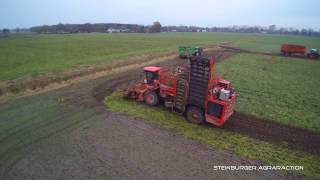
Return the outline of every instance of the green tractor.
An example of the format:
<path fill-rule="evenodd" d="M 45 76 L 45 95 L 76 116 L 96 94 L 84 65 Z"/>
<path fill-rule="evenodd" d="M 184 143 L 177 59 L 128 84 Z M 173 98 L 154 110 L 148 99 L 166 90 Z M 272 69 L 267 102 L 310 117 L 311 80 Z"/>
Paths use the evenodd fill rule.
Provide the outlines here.
<path fill-rule="evenodd" d="M 307 57 L 311 59 L 318 59 L 320 55 L 319 56 L 319 51 L 316 49 L 312 49 L 307 53 Z"/>
<path fill-rule="evenodd" d="M 203 49 L 200 47 L 193 47 L 181 46 L 177 49 L 179 50 L 179 57 L 182 58 L 190 58 L 194 56 L 201 56 L 203 52 Z"/>

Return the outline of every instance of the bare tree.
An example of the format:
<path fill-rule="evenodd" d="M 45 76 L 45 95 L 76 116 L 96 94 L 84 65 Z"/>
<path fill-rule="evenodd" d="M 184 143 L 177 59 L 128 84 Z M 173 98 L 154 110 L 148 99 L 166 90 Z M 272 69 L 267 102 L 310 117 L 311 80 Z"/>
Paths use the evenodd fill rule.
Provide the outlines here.
<path fill-rule="evenodd" d="M 276 28 L 276 25 L 270 25 L 269 28 L 269 33 L 271 33 L 275 32 Z"/>
<path fill-rule="evenodd" d="M 6 28 L 2 30 L 3 35 L 4 34 L 6 34 L 10 33 L 10 30 Z"/>
<path fill-rule="evenodd" d="M 65 29 L 65 25 L 61 23 L 59 23 L 58 25 L 57 23 L 56 29 L 57 33 L 64 33 Z"/>
<path fill-rule="evenodd" d="M 160 23 L 161 22 L 155 21 L 157 22 L 154 22 L 151 28 L 151 32 L 154 33 L 160 33 L 161 31 L 161 27 L 162 27 Z"/>
<path fill-rule="evenodd" d="M 19 33 L 20 32 L 20 28 L 15 28 L 14 31 L 15 33 Z"/>

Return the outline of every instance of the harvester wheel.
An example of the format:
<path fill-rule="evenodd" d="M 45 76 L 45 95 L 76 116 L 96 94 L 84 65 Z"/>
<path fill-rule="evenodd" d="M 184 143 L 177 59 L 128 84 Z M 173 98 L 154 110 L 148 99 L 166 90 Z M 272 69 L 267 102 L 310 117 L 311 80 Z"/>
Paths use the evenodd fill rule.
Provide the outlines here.
<path fill-rule="evenodd" d="M 154 106 L 158 104 L 159 103 L 159 99 L 157 93 L 153 91 L 149 91 L 145 93 L 144 96 L 145 103 L 149 105 Z"/>
<path fill-rule="evenodd" d="M 196 107 L 189 107 L 187 110 L 186 114 L 187 120 L 194 124 L 202 124 L 204 121 L 204 117 L 203 113 L 201 109 Z"/>

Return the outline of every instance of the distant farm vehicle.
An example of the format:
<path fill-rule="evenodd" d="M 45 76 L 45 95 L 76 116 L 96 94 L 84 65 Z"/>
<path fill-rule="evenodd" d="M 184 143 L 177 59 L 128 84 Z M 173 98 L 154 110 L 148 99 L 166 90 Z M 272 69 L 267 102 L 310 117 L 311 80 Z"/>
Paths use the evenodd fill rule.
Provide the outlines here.
<path fill-rule="evenodd" d="M 306 47 L 302 45 L 286 44 L 282 44 L 281 49 L 281 53 L 285 56 L 290 56 L 294 54 L 306 55 L 307 55 L 308 58 L 313 59 L 317 59 L 319 56 L 319 54 L 317 50 L 316 49 L 312 49 L 306 54 L 307 48 Z"/>
<path fill-rule="evenodd" d="M 311 59 L 318 59 L 320 55 L 318 50 L 316 49 L 312 49 L 307 53 L 307 57 Z"/>
<path fill-rule="evenodd" d="M 179 57 L 182 58 L 190 58 L 196 56 L 201 56 L 203 52 L 203 49 L 200 47 L 191 47 L 181 46 L 177 49 L 179 50 Z"/>
<path fill-rule="evenodd" d="M 285 44 L 284 43 L 281 47 L 281 51 L 283 55 L 287 56 L 291 56 L 293 54 L 299 54 L 304 55 L 306 51 L 306 47 L 301 45 Z"/>
<path fill-rule="evenodd" d="M 215 62 L 213 58 L 209 59 L 201 57 L 197 57 L 189 59 L 190 63 L 187 65 L 175 67 L 145 67 L 144 71 L 146 75 L 144 81 L 128 88 L 124 94 L 126 97 L 140 101 L 152 106 L 159 104 L 159 102 L 164 102 L 165 107 L 177 112 L 183 113 L 191 123 L 198 124 L 205 122 L 218 126 L 222 126 L 230 117 L 234 111 L 234 106 L 238 93 L 231 88 L 230 81 L 215 77 L 214 66 L 215 68 Z"/>

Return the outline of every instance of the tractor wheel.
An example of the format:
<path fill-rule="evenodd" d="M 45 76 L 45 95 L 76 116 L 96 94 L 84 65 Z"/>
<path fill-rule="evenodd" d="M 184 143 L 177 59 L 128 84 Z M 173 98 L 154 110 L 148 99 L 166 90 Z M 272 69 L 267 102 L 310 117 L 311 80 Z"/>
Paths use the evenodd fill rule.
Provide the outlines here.
<path fill-rule="evenodd" d="M 159 103 L 159 99 L 157 94 L 155 94 L 157 93 L 153 91 L 149 91 L 145 93 L 144 96 L 145 103 L 149 105 L 154 106 L 158 104 Z"/>
<path fill-rule="evenodd" d="M 186 116 L 188 121 L 194 124 L 202 124 L 204 121 L 204 117 L 203 113 L 201 109 L 196 107 L 190 107 L 187 109 Z"/>

